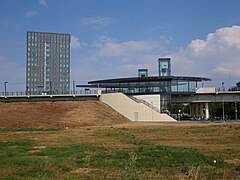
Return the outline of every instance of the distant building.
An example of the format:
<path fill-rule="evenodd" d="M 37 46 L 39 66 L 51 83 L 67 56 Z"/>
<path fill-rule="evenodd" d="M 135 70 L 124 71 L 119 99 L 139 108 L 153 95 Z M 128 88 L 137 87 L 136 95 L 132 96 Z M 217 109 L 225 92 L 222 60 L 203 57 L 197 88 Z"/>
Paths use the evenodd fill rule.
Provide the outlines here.
<path fill-rule="evenodd" d="M 26 91 L 28 95 L 47 93 L 48 94 L 68 94 L 70 91 L 70 34 L 49 33 L 45 32 L 27 32 L 27 46 L 26 83 Z"/>

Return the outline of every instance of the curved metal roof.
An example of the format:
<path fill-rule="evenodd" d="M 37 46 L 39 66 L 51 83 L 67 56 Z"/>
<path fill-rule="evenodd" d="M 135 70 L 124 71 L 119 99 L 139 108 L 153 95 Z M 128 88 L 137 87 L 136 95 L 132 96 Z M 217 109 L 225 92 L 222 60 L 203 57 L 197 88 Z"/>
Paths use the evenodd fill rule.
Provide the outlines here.
<path fill-rule="evenodd" d="M 104 83 L 102 84 L 111 83 L 120 83 L 137 82 L 148 82 L 165 81 L 179 80 L 182 81 L 211 81 L 211 79 L 207 78 L 199 77 L 195 77 L 177 76 L 161 76 L 163 77 L 155 76 L 150 76 L 146 77 L 139 77 L 121 78 L 112 79 L 98 80 L 88 82 L 88 84 L 99 84 Z"/>

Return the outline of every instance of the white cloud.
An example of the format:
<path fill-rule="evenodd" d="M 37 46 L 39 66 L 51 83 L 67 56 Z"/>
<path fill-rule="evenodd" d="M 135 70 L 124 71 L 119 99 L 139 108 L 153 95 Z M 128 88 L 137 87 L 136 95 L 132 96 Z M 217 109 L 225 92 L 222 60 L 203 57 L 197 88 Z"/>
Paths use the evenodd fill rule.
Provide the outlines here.
<path fill-rule="evenodd" d="M 209 76 L 214 79 L 219 77 L 221 75 L 236 77 L 240 77 L 240 37 L 240 26 L 233 26 L 231 27 L 227 27 L 221 28 L 217 30 L 213 33 L 207 35 L 206 39 L 198 39 L 194 40 L 185 48 L 179 50 L 178 52 L 170 54 L 169 56 L 172 57 L 173 68 L 176 73 L 180 75 L 194 75 Z"/>
<path fill-rule="evenodd" d="M 34 16 L 38 14 L 36 13 L 38 12 L 31 10 L 25 13 L 25 17 L 29 18 Z"/>
<path fill-rule="evenodd" d="M 118 42 L 109 38 L 105 36 L 101 36 L 100 38 L 91 45 L 87 46 L 93 48 L 84 55 L 82 54 L 77 56 L 75 59 L 78 59 L 78 62 L 75 61 L 71 68 L 71 78 L 76 81 L 76 84 L 85 84 L 89 81 L 98 79 L 113 78 L 122 77 L 137 76 L 137 68 L 147 68 L 151 69 L 150 74 L 153 74 L 153 70 L 155 70 L 155 76 L 157 72 L 157 60 L 159 52 L 163 45 L 156 41 L 132 41 Z M 77 54 L 73 54 L 73 58 Z"/>
<path fill-rule="evenodd" d="M 47 1 L 45 0 L 39 0 L 38 3 L 43 6 L 47 6 Z"/>
<path fill-rule="evenodd" d="M 73 74 L 79 74 L 80 72 L 75 72 L 80 70 L 81 68 L 81 76 L 75 76 L 77 81 L 80 81 L 79 77 L 81 77 L 81 81 L 86 77 L 85 81 L 97 79 L 111 78 L 122 77 L 137 76 L 137 72 L 138 68 L 149 68 L 151 75 L 157 75 L 157 60 L 161 54 L 164 50 L 164 44 L 162 44 L 162 40 L 160 39 L 157 41 L 146 40 L 134 41 L 129 41 L 119 42 L 116 40 L 111 39 L 105 36 L 101 36 L 98 40 L 94 42 L 92 46 L 94 48 L 89 51 L 89 56 L 79 57 L 79 68 L 74 68 L 72 71 Z"/>
<path fill-rule="evenodd" d="M 103 36 L 93 43 L 94 52 L 91 51 L 90 58 L 84 58 L 87 63 L 88 72 L 93 72 L 90 80 L 98 79 L 122 77 L 137 76 L 137 68 L 148 68 L 150 75 L 158 75 L 157 59 L 160 57 L 171 57 L 172 61 L 172 75 L 191 76 L 199 76 L 212 78 L 213 82 L 206 82 L 203 84 L 217 86 L 221 85 L 221 82 L 225 82 L 226 87 L 234 85 L 238 81 L 240 80 L 240 26 L 233 26 L 219 29 L 214 32 L 207 35 L 205 39 L 197 39 L 193 40 L 185 47 L 180 49 L 176 52 L 170 54 L 166 52 L 166 47 L 171 39 L 170 37 L 165 41 L 163 36 L 158 40 L 145 40 L 133 41 L 133 40 L 121 42 Z M 86 82 L 90 79 L 86 77 Z M 84 63 L 81 68 L 84 68 Z"/>
<path fill-rule="evenodd" d="M 193 55 L 194 56 L 198 56 L 203 52 L 205 47 L 206 47 L 206 42 L 202 40 L 198 39 L 197 39 L 193 41 L 189 44 L 189 49 L 190 49 Z"/>
<path fill-rule="evenodd" d="M 221 66 L 218 66 L 211 71 L 215 73 L 229 74 L 229 72 L 226 68 Z"/>
<path fill-rule="evenodd" d="M 94 28 L 97 28 L 107 26 L 113 23 L 114 21 L 115 20 L 110 17 L 105 17 L 97 16 L 99 17 L 85 18 L 81 20 L 80 21 L 80 25 L 85 25 L 90 26 Z"/>
<path fill-rule="evenodd" d="M 111 40 L 109 39 L 105 39 L 101 41 L 96 45 L 100 48 L 96 55 L 102 57 L 118 57 L 131 56 L 132 54 L 143 53 L 147 54 L 147 53 L 151 51 L 158 50 L 162 49 L 162 45 L 157 41 L 127 41 L 119 43 Z"/>
<path fill-rule="evenodd" d="M 71 47 L 74 48 L 80 48 L 81 46 L 80 41 L 79 43 L 79 38 L 75 37 L 76 36 L 71 36 Z"/>

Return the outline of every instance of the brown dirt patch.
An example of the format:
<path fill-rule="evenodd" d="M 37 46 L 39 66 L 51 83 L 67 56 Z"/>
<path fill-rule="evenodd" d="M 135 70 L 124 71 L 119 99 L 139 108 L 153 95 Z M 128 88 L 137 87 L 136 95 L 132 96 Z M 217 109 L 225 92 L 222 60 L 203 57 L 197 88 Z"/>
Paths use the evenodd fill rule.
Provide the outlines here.
<path fill-rule="evenodd" d="M 9 128 L 67 128 L 76 128 L 88 126 L 101 126 L 119 124 L 125 123 L 129 123 L 131 121 L 126 118 L 106 105 L 98 101 L 78 101 L 76 102 L 33 102 L 28 103 L 24 102 L 8 103 L 0 103 L 0 127 Z"/>

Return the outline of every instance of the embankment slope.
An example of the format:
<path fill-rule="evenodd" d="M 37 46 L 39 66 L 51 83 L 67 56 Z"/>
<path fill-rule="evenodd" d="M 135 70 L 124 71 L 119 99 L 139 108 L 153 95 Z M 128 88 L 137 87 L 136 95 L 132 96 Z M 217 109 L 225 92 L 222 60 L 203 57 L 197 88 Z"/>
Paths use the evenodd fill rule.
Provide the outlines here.
<path fill-rule="evenodd" d="M 126 118 L 106 105 L 99 101 L 95 101 L 89 100 L 90 101 L 62 102 L 27 102 L 5 103 L 0 103 L 0 127 L 5 128 L 67 128 L 77 128 L 89 126 L 101 126 L 128 123 L 132 122 Z"/>

